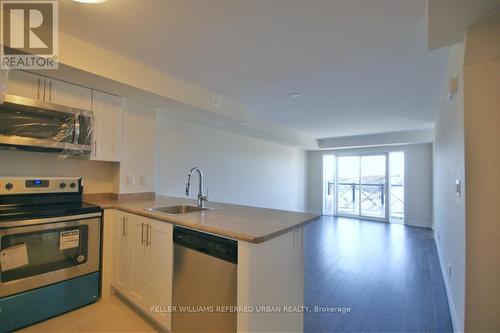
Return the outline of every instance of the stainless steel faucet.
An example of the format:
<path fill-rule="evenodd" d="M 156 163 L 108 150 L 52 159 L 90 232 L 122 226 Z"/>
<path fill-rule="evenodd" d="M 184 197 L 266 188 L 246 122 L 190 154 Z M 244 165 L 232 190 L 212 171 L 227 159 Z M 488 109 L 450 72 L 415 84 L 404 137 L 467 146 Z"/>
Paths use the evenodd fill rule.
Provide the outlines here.
<path fill-rule="evenodd" d="M 204 209 L 204 205 L 205 201 L 208 201 L 208 196 L 204 194 L 203 193 L 204 181 L 203 174 L 200 168 L 196 167 L 193 167 L 189 172 L 186 187 L 186 196 L 190 196 L 191 184 L 191 177 L 193 172 L 196 171 L 199 175 L 199 191 L 197 199 L 198 199 L 197 206 Z"/>

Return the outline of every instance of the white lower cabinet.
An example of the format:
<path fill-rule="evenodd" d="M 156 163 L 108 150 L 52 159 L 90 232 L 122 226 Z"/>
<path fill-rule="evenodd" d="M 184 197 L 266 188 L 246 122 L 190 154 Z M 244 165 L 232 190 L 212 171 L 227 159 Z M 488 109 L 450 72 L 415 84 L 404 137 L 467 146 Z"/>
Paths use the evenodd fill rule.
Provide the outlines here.
<path fill-rule="evenodd" d="M 173 228 L 171 224 L 146 218 L 136 215 L 117 211 L 115 219 L 114 264 L 114 272 L 113 285 L 115 289 L 125 296 L 159 324 L 165 328 L 171 331 L 171 314 L 165 311 L 172 303 L 173 246 Z"/>
<path fill-rule="evenodd" d="M 168 223 L 147 219 L 149 231 L 148 238 L 148 244 L 146 247 L 146 257 L 149 264 L 147 268 L 147 284 L 148 288 L 147 292 L 148 306 L 158 306 L 159 311 L 151 313 L 153 317 L 164 326 L 171 330 L 171 314 L 164 311 L 168 306 L 172 305 L 172 291 L 173 269 L 173 225 Z M 165 286 L 163 289 L 161 286 Z"/>
<path fill-rule="evenodd" d="M 116 211 L 114 224 L 115 244 L 115 254 L 113 262 L 114 264 L 114 279 L 113 277 L 114 286 L 119 292 L 125 293 L 130 283 L 130 279 L 129 248 L 128 240 L 129 236 L 129 222 L 128 215 L 119 211 Z"/>

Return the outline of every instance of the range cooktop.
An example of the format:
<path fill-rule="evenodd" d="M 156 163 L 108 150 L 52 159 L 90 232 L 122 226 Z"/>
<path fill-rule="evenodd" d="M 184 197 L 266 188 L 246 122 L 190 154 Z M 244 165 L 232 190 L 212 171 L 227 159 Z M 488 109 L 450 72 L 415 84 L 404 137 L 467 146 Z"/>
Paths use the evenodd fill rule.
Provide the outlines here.
<path fill-rule="evenodd" d="M 25 220 L 58 217 L 73 215 L 78 215 L 101 212 L 101 208 L 97 206 L 82 202 L 83 186 L 81 178 L 47 177 L 0 177 L 0 223 L 8 221 L 19 220 Z"/>

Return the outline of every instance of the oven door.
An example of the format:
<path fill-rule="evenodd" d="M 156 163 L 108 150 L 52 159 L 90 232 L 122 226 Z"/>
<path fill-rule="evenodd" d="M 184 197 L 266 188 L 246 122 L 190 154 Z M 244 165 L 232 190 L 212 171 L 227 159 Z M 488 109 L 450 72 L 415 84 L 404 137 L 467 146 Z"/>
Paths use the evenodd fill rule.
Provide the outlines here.
<path fill-rule="evenodd" d="M 65 221 L 50 223 L 0 229 L 0 279 L 0 297 L 11 295 L 98 271 L 99 267 L 100 235 L 100 218 L 78 219 L 64 216 Z"/>

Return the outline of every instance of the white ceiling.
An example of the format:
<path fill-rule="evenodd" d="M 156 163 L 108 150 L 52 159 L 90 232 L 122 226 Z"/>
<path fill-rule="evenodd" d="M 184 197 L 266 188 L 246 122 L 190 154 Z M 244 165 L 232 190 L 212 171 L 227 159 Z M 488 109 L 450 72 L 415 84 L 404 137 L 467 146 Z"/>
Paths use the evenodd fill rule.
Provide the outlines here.
<path fill-rule="evenodd" d="M 249 110 L 314 138 L 333 137 L 432 127 L 441 94 L 448 49 L 427 51 L 425 0 L 112 0 L 96 5 L 82 4 L 67 0 L 60 3 L 60 26 L 61 30 L 89 42 L 235 99 L 247 105 Z M 288 96 L 290 92 L 299 92 L 302 96 L 295 100 Z"/>

